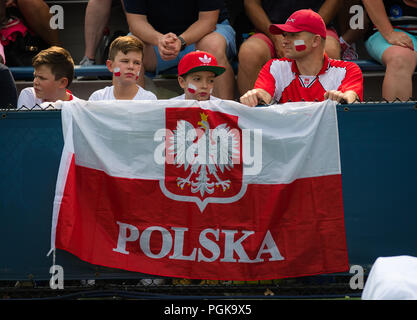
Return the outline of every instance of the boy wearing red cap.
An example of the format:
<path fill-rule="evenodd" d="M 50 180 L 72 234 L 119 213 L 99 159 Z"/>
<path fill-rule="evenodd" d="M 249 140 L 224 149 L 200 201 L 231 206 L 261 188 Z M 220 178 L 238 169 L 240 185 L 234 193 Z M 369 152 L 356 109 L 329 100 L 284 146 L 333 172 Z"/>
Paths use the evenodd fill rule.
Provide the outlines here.
<path fill-rule="evenodd" d="M 210 53 L 202 51 L 194 51 L 185 55 L 181 60 L 178 66 L 178 80 L 179 84 L 184 91 L 184 94 L 177 97 L 172 98 L 173 100 L 188 99 L 201 101 L 208 100 L 216 100 L 220 99 L 211 95 L 214 87 L 214 79 L 226 71 L 225 67 L 218 66 L 216 58 Z"/>
<path fill-rule="evenodd" d="M 363 92 L 363 79 L 361 69 L 354 62 L 335 60 L 331 59 L 325 54 L 326 26 L 320 15 L 311 10 L 305 9 L 294 12 L 284 24 L 270 25 L 270 32 L 274 34 L 282 34 L 284 38 L 283 42 L 285 58 L 271 60 L 261 69 L 253 90 L 250 90 L 240 98 L 241 103 L 251 106 L 255 106 L 262 102 L 269 104 L 273 102 L 282 103 L 300 101 L 321 101 L 328 99 L 343 102 L 352 103 L 358 100 L 362 100 Z"/>

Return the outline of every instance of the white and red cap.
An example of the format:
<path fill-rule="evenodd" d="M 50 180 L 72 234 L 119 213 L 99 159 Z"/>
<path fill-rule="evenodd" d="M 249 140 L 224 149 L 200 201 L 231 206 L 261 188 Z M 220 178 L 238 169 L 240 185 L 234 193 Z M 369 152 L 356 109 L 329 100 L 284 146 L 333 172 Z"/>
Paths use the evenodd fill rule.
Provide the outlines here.
<path fill-rule="evenodd" d="M 281 34 L 285 32 L 293 33 L 305 31 L 320 35 L 324 39 L 326 39 L 326 26 L 322 18 L 319 14 L 314 11 L 310 9 L 303 9 L 294 12 L 287 20 L 285 24 L 274 24 L 270 25 L 269 30 L 272 34 Z"/>
<path fill-rule="evenodd" d="M 221 75 L 226 70 L 224 66 L 219 66 L 215 57 L 211 54 L 207 52 L 203 51 L 194 51 L 187 54 L 183 57 L 179 63 L 178 68 L 178 75 L 182 76 L 192 72 L 203 71 L 211 71 L 217 76 Z"/>

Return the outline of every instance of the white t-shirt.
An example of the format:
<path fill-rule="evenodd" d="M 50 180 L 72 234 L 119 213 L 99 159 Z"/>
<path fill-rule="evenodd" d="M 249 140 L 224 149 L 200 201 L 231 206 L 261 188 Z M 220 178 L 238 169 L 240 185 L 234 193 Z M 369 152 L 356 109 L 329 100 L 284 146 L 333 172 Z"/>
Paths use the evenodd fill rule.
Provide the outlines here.
<path fill-rule="evenodd" d="M 41 99 L 36 97 L 36 95 L 35 91 L 33 87 L 27 87 L 20 92 L 17 105 L 17 109 L 24 107 L 28 109 L 39 109 L 41 104 L 43 103 L 42 108 L 48 107 L 47 106 L 48 102 L 46 102 Z M 70 100 L 80 100 L 76 97 L 67 89 L 67 91 L 70 95 Z M 52 101 L 51 104 L 53 103 Z"/>
<path fill-rule="evenodd" d="M 114 86 L 108 86 L 104 88 L 96 91 L 92 93 L 88 100 L 90 101 L 109 100 L 117 100 L 114 95 Z M 138 87 L 138 91 L 136 95 L 132 100 L 157 100 L 157 99 L 156 95 L 151 92 L 146 90 L 139 86 Z"/>
<path fill-rule="evenodd" d="M 378 257 L 371 269 L 361 296 L 362 300 L 417 300 L 417 257 L 405 255 L 400 256 Z"/>
<path fill-rule="evenodd" d="M 184 94 L 177 96 L 170 99 L 168 100 L 185 100 L 185 94 Z M 219 98 L 215 97 L 212 95 L 210 95 L 210 100 L 222 100 Z"/>

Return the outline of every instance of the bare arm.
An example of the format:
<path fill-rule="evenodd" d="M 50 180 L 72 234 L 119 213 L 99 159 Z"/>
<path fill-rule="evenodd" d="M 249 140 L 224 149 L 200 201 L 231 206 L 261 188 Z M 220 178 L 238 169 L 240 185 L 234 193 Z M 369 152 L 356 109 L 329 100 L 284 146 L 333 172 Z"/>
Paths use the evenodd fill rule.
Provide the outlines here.
<path fill-rule="evenodd" d="M 6 23 L 7 23 L 6 14 L 6 8 L 11 7 L 16 7 L 16 1 L 14 0 L 0 0 L 0 26 L 1 26 Z"/>
<path fill-rule="evenodd" d="M 219 10 L 215 10 L 211 11 L 200 11 L 198 16 L 198 20 L 191 25 L 180 35 L 185 41 L 188 45 L 197 42 L 207 35 L 215 30 L 218 19 L 219 14 Z M 166 49 L 170 49 L 170 54 L 166 59 L 174 59 L 179 53 L 181 49 L 181 42 L 177 36 L 177 35 L 170 33 L 163 37 L 168 37 L 164 43 Z"/>
<path fill-rule="evenodd" d="M 261 0 L 244 0 L 245 11 L 248 17 L 256 29 L 261 32 L 268 36 L 274 44 L 278 57 L 283 57 L 282 40 L 282 35 L 275 35 L 270 33 L 269 28 L 272 23 L 267 15 L 264 10 L 262 6 Z"/>
<path fill-rule="evenodd" d="M 213 11 L 200 11 L 198 16 L 198 20 L 194 22 L 191 26 L 189 26 L 187 30 L 182 33 L 181 35 L 188 45 L 196 42 L 203 38 L 206 35 L 214 31 L 215 30 L 219 15 L 219 10 L 215 10 Z"/>
<path fill-rule="evenodd" d="M 148 44 L 156 46 L 159 40 L 163 35 L 163 34 L 154 29 L 152 25 L 148 21 L 146 15 L 134 14 L 126 12 L 126 16 L 130 31 L 132 34 L 140 39 L 144 42 Z"/>
<path fill-rule="evenodd" d="M 130 31 L 133 35 L 137 37 L 147 44 L 153 46 L 157 46 L 162 59 L 165 60 L 170 60 L 176 58 L 175 50 L 173 45 L 176 39 L 176 35 L 172 33 L 169 33 L 165 35 L 155 30 L 153 26 L 148 22 L 146 15 L 127 13 L 126 11 L 126 16 Z"/>
<path fill-rule="evenodd" d="M 131 33 L 146 43 L 152 45 L 157 46 L 163 60 L 167 60 L 174 59 L 179 53 L 181 45 L 180 41 L 174 33 L 163 34 L 156 30 L 148 21 L 146 15 L 126 13 L 126 15 Z M 200 12 L 198 20 L 189 27 L 181 36 L 183 37 L 187 44 L 195 43 L 209 33 L 215 30 L 219 14 L 219 10 L 215 10 L 213 11 L 208 11 Z"/>
<path fill-rule="evenodd" d="M 377 28 L 381 35 L 386 39 L 388 43 L 405 47 L 412 49 L 414 48 L 412 41 L 405 33 L 401 32 L 396 32 L 390 22 L 385 10 L 384 4 L 382 0 L 363 0 L 364 5 L 369 16 L 371 20 Z"/>
<path fill-rule="evenodd" d="M 326 25 L 330 23 L 334 18 L 337 14 L 342 6 L 342 0 L 326 0 L 322 5 L 318 12 L 323 19 Z"/>
<path fill-rule="evenodd" d="M 245 11 L 248 17 L 256 29 L 263 33 L 267 35 L 271 35 L 269 31 L 269 26 L 271 25 L 271 21 L 270 21 L 261 4 L 261 0 L 244 0 L 244 3 Z"/>

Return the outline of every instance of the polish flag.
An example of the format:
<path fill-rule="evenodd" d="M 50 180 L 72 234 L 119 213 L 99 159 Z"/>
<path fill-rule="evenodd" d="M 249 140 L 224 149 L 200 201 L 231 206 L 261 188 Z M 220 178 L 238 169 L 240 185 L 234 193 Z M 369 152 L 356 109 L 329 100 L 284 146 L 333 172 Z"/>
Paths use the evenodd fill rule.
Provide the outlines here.
<path fill-rule="evenodd" d="M 121 75 L 120 69 L 121 68 L 118 67 L 114 68 L 114 74 L 116 77 L 120 77 Z"/>
<path fill-rule="evenodd" d="M 196 93 L 197 89 L 197 87 L 191 83 L 189 83 L 188 88 L 187 88 L 189 92 L 189 93 L 194 94 Z"/>
<path fill-rule="evenodd" d="M 87 102 L 87 101 L 62 102 L 62 118 L 65 143 L 57 180 L 51 235 L 51 250 L 63 249 L 92 264 L 161 276 L 201 279 L 234 280 L 254 280 L 283 278 L 348 271 L 348 262 L 343 215 L 341 175 L 335 102 L 301 102 L 258 108 L 250 108 L 233 101 L 196 101 L 192 100 Z"/>
<path fill-rule="evenodd" d="M 304 40 L 296 40 L 295 39 L 294 44 L 296 51 L 303 51 L 307 48 L 306 47 Z"/>

